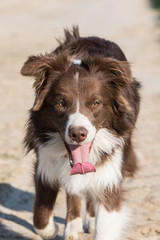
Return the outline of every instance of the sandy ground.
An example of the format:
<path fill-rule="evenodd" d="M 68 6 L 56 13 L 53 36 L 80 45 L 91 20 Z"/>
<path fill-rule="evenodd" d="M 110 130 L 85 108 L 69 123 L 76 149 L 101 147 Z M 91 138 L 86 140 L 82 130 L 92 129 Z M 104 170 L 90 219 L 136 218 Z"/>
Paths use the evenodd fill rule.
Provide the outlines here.
<path fill-rule="evenodd" d="M 133 74 L 143 83 L 141 111 L 134 136 L 134 142 L 140 156 L 141 162 L 141 168 L 134 179 L 128 179 L 125 184 L 125 188 L 129 189 L 127 196 L 130 207 L 131 206 L 134 218 L 131 230 L 130 228 L 125 239 L 132 240 L 156 240 L 160 239 L 160 161 L 159 157 L 160 151 L 160 79 L 160 52 L 159 31 L 156 13 L 151 9 L 146 0 L 67 0 L 56 1 L 52 0 L 36 0 L 32 1 L 18 0 L 0 0 L 0 7 L 0 123 L 0 225 L 0 240 L 6 239 L 10 240 L 17 239 L 23 239 L 27 240 L 40 239 L 35 233 L 32 226 L 32 208 L 34 196 L 34 190 L 32 178 L 32 162 L 35 157 L 31 154 L 24 158 L 22 143 L 24 132 L 24 126 L 27 116 L 27 110 L 31 107 L 33 100 L 32 80 L 22 77 L 19 73 L 23 63 L 29 55 L 43 53 L 51 50 L 56 47 L 56 41 L 54 37 L 63 36 L 63 27 L 70 27 L 74 24 L 79 24 L 81 36 L 97 35 L 117 42 L 124 51 L 127 57 L 132 64 Z M 55 220 L 59 227 L 58 235 L 54 240 L 61 240 L 64 225 L 65 211 L 65 196 L 62 191 L 58 198 L 54 212 L 55 216 Z M 85 234 L 79 239 L 92 239 L 92 236 Z"/>

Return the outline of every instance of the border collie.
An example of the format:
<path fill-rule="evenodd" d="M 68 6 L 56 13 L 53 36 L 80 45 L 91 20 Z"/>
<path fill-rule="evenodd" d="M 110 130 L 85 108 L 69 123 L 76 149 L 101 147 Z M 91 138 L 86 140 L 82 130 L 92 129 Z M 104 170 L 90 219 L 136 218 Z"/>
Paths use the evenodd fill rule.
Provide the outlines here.
<path fill-rule="evenodd" d="M 83 232 L 83 223 L 81 215 L 81 198 L 86 198 L 86 208 L 85 229 L 89 232 L 94 231 L 94 240 L 120 240 L 122 234 L 125 230 L 129 215 L 124 199 L 122 187 L 124 176 L 133 176 L 137 168 L 137 159 L 132 145 L 131 138 L 139 110 L 140 97 L 139 95 L 140 83 L 133 78 L 130 66 L 124 54 L 116 43 L 96 37 L 80 37 L 78 27 L 73 27 L 72 31 L 65 30 L 65 38 L 63 42 L 59 41 L 59 45 L 53 52 L 29 57 L 21 71 L 22 75 L 34 77 L 35 100 L 30 112 L 24 141 L 28 151 L 34 150 L 37 159 L 35 166 L 35 184 L 34 225 L 36 231 L 43 239 L 49 239 L 55 236 L 56 230 L 53 218 L 53 210 L 57 195 L 61 187 L 65 188 L 67 201 L 67 212 L 64 239 L 78 238 L 79 233 Z"/>

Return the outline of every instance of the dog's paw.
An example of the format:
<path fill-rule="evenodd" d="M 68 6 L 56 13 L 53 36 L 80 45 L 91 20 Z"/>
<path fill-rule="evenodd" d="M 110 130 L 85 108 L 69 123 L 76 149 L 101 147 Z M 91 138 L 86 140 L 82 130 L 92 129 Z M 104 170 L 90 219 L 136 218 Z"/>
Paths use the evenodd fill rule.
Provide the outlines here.
<path fill-rule="evenodd" d="M 67 223 L 64 231 L 64 240 L 72 240 L 80 238 L 78 237 L 79 233 L 82 233 L 83 231 L 83 229 L 82 218 L 77 218 Z"/>
<path fill-rule="evenodd" d="M 85 217 L 84 230 L 86 233 L 93 233 L 95 230 L 95 217 L 91 217 L 87 214 L 86 219 Z"/>
<path fill-rule="evenodd" d="M 53 216 L 52 218 L 50 218 L 48 225 L 43 229 L 39 229 L 35 227 L 34 228 L 38 235 L 42 237 L 42 238 L 47 240 L 48 239 L 53 239 L 56 235 L 58 231 L 58 226 L 56 225 L 55 224 L 53 220 Z"/>

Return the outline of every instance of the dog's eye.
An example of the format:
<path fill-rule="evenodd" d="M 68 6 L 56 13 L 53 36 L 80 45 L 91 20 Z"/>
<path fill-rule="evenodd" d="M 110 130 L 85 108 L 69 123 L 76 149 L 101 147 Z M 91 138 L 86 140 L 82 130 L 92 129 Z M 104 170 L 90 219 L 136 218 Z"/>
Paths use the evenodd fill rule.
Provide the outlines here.
<path fill-rule="evenodd" d="M 96 100 L 92 103 L 92 106 L 96 107 L 97 106 L 101 103 L 100 102 Z"/>
<path fill-rule="evenodd" d="M 58 107 L 62 109 L 62 108 L 66 109 L 67 107 L 67 106 L 64 100 L 59 101 L 56 105 L 58 106 L 56 107 Z"/>

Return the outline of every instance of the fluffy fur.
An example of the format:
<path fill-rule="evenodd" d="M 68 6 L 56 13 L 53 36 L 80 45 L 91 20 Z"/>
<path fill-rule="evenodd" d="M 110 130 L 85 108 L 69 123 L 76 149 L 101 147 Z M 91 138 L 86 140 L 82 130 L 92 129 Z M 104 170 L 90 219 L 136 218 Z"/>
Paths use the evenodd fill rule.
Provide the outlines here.
<path fill-rule="evenodd" d="M 100 204 L 97 207 L 97 216 L 96 223 L 95 240 L 105 240 L 120 239 L 120 235 L 121 236 L 129 221 L 129 216 L 130 214 L 127 208 L 128 207 L 123 206 L 120 211 L 118 211 L 106 212 L 104 206 Z"/>
<path fill-rule="evenodd" d="M 92 173 L 84 175 L 80 175 L 70 176 L 70 172 L 71 168 L 68 159 L 67 152 L 63 143 L 60 136 L 56 134 L 57 138 L 54 136 L 52 140 L 49 140 L 45 146 L 39 147 L 38 155 L 39 157 L 39 162 L 37 172 L 38 176 L 40 176 L 43 182 L 50 184 L 52 186 L 54 186 L 54 183 L 58 180 L 68 193 L 76 194 L 81 195 L 88 192 L 99 192 L 99 190 L 104 189 L 108 186 L 111 190 L 114 187 L 118 187 L 121 182 L 122 176 L 122 171 L 121 173 L 122 166 L 122 162 L 123 152 L 120 145 L 118 145 L 120 141 L 117 143 L 114 138 L 114 137 L 109 135 L 104 129 L 100 129 L 97 134 L 90 154 L 90 161 L 94 166 L 100 162 L 100 156 L 103 155 L 103 152 L 110 154 L 112 153 L 112 149 L 116 148 L 115 152 L 114 152 L 112 157 L 109 161 L 105 161 L 103 164 L 98 167 L 96 173 Z M 60 150 L 60 146 L 62 147 Z"/>
<path fill-rule="evenodd" d="M 73 28 L 72 33 L 65 29 L 65 38 L 63 42 L 59 42 L 59 46 L 52 53 L 38 56 L 30 56 L 22 68 L 21 73 L 26 76 L 33 76 L 35 79 L 34 86 L 36 95 L 34 104 L 30 111 L 25 138 L 25 145 L 29 151 L 34 149 L 37 159 L 35 166 L 35 188 L 36 192 L 34 208 L 34 225 L 38 234 L 47 239 L 53 237 L 55 229 L 52 216 L 54 206 L 58 192 L 61 187 L 65 189 L 67 197 L 67 206 L 66 227 L 64 233 L 65 240 L 71 237 L 78 238 L 78 233 L 82 231 L 81 214 L 81 198 L 86 197 L 87 212 L 86 227 L 88 232 L 93 231 L 93 227 L 94 217 L 96 217 L 95 224 L 95 240 L 120 240 L 121 235 L 127 223 L 128 215 L 124 202 L 122 186 L 124 176 L 133 176 L 137 168 L 137 162 L 133 147 L 132 148 L 131 138 L 139 110 L 140 97 L 139 94 L 140 83 L 133 78 L 129 64 L 124 54 L 117 44 L 97 37 L 93 37 L 83 38 L 79 36 L 78 28 Z M 69 176 L 73 162 L 69 161 L 67 144 L 79 146 L 87 143 L 91 143 L 91 147 L 89 157 L 89 162 L 96 168 L 96 172 L 88 173 L 84 175 L 77 175 Z M 72 136 L 70 133 L 72 129 Z"/>

